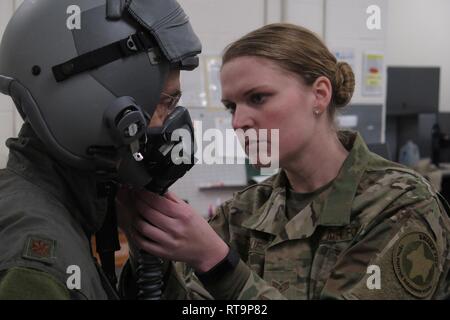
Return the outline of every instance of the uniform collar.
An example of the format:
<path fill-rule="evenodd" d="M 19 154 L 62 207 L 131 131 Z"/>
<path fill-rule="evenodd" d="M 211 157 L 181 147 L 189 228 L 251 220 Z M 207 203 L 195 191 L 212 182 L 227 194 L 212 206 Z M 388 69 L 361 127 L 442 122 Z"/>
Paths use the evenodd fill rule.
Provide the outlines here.
<path fill-rule="evenodd" d="M 312 202 L 315 209 L 316 205 L 320 212 L 318 224 L 326 226 L 343 226 L 350 223 L 351 210 L 354 198 L 359 184 L 368 164 L 370 153 L 360 134 L 356 132 L 346 131 L 340 131 L 340 139 L 344 146 L 350 152 L 343 164 L 336 178 L 328 190 Z"/>
<path fill-rule="evenodd" d="M 308 237 L 312 234 L 317 226 L 344 226 L 350 224 L 351 211 L 353 200 L 356 194 L 357 188 L 364 173 L 369 159 L 369 151 L 359 133 L 350 131 L 339 131 L 339 139 L 349 153 L 333 183 L 299 214 L 288 222 L 285 214 L 287 178 L 283 171 L 271 179 L 272 186 L 273 190 L 268 200 L 242 224 L 246 228 L 284 237 L 291 239 L 296 238 L 296 239 Z"/>

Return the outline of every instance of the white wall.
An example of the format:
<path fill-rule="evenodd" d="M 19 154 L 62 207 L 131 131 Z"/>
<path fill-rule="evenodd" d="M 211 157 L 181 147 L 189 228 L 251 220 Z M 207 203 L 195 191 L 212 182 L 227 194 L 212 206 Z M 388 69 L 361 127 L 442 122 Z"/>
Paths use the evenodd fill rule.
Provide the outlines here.
<path fill-rule="evenodd" d="M 389 18 L 387 28 L 387 40 L 386 45 L 387 51 L 387 58 L 389 65 L 404 66 L 437 66 L 441 67 L 440 91 L 440 103 L 439 107 L 440 111 L 450 112 L 450 0 L 389 0 L 388 4 Z"/>
<path fill-rule="evenodd" d="M 326 0 L 326 5 L 325 38 L 327 46 L 332 50 L 342 48 L 350 48 L 354 49 L 355 57 L 353 70 L 355 74 L 356 85 L 352 103 L 377 103 L 384 104 L 385 100 L 386 73 L 383 69 L 383 87 L 382 94 L 378 96 L 365 96 L 362 94 L 363 72 L 363 53 L 373 52 L 385 54 L 386 40 L 385 41 L 386 28 L 384 25 L 387 20 L 387 0 Z M 366 23 L 368 16 L 366 9 L 371 5 L 376 5 L 380 7 L 381 11 L 381 30 L 368 30 Z M 383 68 L 386 69 L 386 63 Z"/>
<path fill-rule="evenodd" d="M 209 55 L 221 53 L 226 45 L 242 36 L 250 31 L 262 26 L 264 23 L 264 6 L 265 2 L 262 0 L 190 0 L 179 0 L 179 2 L 189 16 L 194 29 L 201 40 L 203 45 L 203 53 Z"/>
<path fill-rule="evenodd" d="M 325 9 L 325 0 L 281 0 L 281 5 L 282 15 L 280 21 L 297 24 L 307 28 L 311 30 L 317 34 L 322 37 L 324 36 L 324 27 L 325 23 L 324 19 Z"/>

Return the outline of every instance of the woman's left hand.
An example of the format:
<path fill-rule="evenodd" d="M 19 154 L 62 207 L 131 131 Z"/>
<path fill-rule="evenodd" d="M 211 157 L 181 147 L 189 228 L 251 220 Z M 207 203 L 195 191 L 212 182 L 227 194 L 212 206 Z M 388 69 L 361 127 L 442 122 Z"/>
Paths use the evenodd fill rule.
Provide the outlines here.
<path fill-rule="evenodd" d="M 128 207 L 133 202 L 135 211 L 131 218 L 131 225 L 128 233 L 133 243 L 145 251 L 156 256 L 169 260 L 185 262 L 199 272 L 207 272 L 228 255 L 229 248 L 226 244 L 205 220 L 188 204 L 171 193 L 160 196 L 146 191 L 132 192 L 132 196 L 128 200 Z"/>

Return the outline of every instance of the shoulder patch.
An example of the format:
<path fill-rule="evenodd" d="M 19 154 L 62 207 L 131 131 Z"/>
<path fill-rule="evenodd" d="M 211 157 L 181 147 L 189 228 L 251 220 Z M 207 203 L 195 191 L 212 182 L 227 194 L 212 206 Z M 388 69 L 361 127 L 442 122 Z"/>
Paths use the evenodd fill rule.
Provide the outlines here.
<path fill-rule="evenodd" d="M 39 236 L 29 235 L 26 240 L 22 256 L 25 259 L 33 260 L 43 262 L 49 264 L 53 264 L 56 258 L 55 254 L 56 246 L 56 240 L 54 240 Z"/>
<path fill-rule="evenodd" d="M 403 236 L 396 244 L 393 251 L 393 264 L 395 273 L 403 287 L 414 296 L 420 298 L 426 298 L 434 292 L 438 283 L 439 272 L 438 268 L 439 264 L 439 258 L 435 242 L 430 236 L 422 232 L 412 232 Z"/>

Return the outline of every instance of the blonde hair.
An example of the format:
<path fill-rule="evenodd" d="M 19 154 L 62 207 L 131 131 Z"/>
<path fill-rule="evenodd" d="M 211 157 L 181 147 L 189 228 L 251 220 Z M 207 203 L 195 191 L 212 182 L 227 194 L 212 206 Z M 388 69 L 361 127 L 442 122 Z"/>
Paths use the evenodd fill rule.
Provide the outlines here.
<path fill-rule="evenodd" d="M 283 23 L 276 23 L 267 25 L 249 33 L 231 44 L 225 50 L 223 56 L 223 65 L 233 59 L 238 57 L 247 56 L 254 56 L 266 58 L 273 61 L 284 70 L 300 76 L 304 80 L 307 85 L 312 85 L 318 77 L 323 76 L 327 77 L 330 81 L 333 89 L 331 101 L 328 110 L 331 119 L 334 121 L 336 109 L 344 107 L 349 103 L 353 94 L 355 85 L 355 77 L 350 65 L 345 62 L 338 62 L 334 55 L 330 52 L 321 39 L 311 31 L 305 28 L 291 24 Z"/>

